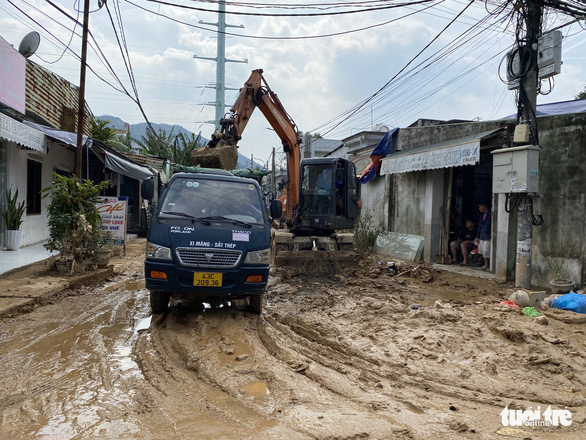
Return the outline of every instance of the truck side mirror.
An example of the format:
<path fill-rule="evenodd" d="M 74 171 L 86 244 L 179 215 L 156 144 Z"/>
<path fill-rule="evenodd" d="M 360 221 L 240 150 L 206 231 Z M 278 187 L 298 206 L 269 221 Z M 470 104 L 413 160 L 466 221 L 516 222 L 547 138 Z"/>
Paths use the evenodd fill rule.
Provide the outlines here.
<path fill-rule="evenodd" d="M 148 179 L 144 180 L 141 185 L 141 197 L 146 200 L 152 200 L 154 196 L 154 181 L 153 177 Z"/>
<path fill-rule="evenodd" d="M 273 199 L 270 204 L 270 216 L 274 219 L 278 219 L 282 217 L 282 203 L 281 201 L 277 199 Z"/>

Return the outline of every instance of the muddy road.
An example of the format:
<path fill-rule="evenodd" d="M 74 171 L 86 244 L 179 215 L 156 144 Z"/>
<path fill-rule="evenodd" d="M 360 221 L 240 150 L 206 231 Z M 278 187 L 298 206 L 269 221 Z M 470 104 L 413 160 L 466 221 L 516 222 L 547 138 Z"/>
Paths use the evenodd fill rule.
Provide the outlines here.
<path fill-rule="evenodd" d="M 0 321 L 0 438 L 5 439 L 423 439 L 584 439 L 586 432 L 586 325 L 569 312 L 546 311 L 547 324 L 497 306 L 511 286 L 425 269 L 390 278 L 373 257 L 364 257 L 350 270 L 323 279 L 281 269 L 273 271 L 265 309 L 260 317 L 227 305 L 214 308 L 179 302 L 167 314 L 150 317 L 147 290 L 142 287 L 139 260 L 106 284 L 66 292 L 61 298 L 27 313 Z M 541 410 L 532 427 L 503 424 L 503 415 L 531 408 Z M 544 413 L 549 406 L 559 417 L 548 427 Z"/>

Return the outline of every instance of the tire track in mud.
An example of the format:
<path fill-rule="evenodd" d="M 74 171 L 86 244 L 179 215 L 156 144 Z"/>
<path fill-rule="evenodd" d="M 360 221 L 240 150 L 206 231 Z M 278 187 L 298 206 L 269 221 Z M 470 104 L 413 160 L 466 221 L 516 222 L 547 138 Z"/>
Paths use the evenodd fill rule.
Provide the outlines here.
<path fill-rule="evenodd" d="M 205 408 L 202 401 L 199 408 L 213 417 L 220 417 L 231 422 L 250 426 L 256 424 L 256 438 L 354 438 L 365 435 L 368 430 L 376 438 L 394 438 L 393 431 L 405 434 L 406 430 L 390 417 L 377 414 L 369 407 L 330 391 L 301 369 L 292 368 L 291 364 L 275 357 L 264 345 L 259 334 L 258 317 L 236 310 L 217 310 L 196 315 L 180 316 L 172 312 L 152 331 L 154 350 L 163 353 L 157 359 L 164 359 L 165 370 L 175 370 L 174 383 L 186 381 L 204 395 Z M 262 435 L 257 432 L 260 425 L 263 429 Z M 147 374 L 149 382 L 153 375 Z"/>
<path fill-rule="evenodd" d="M 209 321 L 231 319 L 225 316 L 214 317 L 209 314 L 205 316 L 194 313 L 186 315 L 182 312 L 172 311 L 153 321 L 149 333 L 140 336 L 136 351 L 136 359 L 149 384 L 157 391 L 151 395 L 151 406 L 160 407 L 168 420 L 186 419 L 199 420 L 197 424 L 189 423 L 198 438 L 224 438 L 229 439 L 258 438 L 260 432 L 264 432 L 268 438 L 307 438 L 293 429 L 278 426 L 278 421 L 273 417 L 242 401 L 240 393 L 223 383 L 221 378 L 214 374 L 207 374 L 205 365 L 197 366 L 198 362 L 204 362 L 209 354 L 197 346 L 202 342 L 195 333 L 204 332 L 211 325 Z M 180 427 L 175 433 L 179 435 L 187 434 Z M 217 340 L 227 336 L 220 334 Z"/>

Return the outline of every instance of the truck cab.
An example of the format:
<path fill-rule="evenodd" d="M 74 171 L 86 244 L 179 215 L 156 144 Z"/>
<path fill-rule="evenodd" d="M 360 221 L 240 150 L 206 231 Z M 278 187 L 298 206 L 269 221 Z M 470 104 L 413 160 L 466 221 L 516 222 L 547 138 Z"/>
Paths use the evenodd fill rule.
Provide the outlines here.
<path fill-rule="evenodd" d="M 262 309 L 262 297 L 267 287 L 271 250 L 271 239 L 269 213 L 260 187 L 256 181 L 220 172 L 177 173 L 170 179 L 157 203 L 148 232 L 145 265 L 145 276 L 146 286 L 150 291 L 150 300 L 153 313 L 162 313 L 168 309 L 170 298 L 194 298 L 202 302 L 216 303 L 228 300 L 248 300 L 248 310 L 254 313 L 260 313 Z M 152 191 L 152 183 L 146 180 L 143 184 L 143 197 L 147 199 Z"/>

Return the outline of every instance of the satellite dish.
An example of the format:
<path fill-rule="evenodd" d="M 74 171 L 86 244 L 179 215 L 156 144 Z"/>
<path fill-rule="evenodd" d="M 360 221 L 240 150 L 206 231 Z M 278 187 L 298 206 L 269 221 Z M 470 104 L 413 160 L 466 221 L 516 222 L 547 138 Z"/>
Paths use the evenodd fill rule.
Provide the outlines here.
<path fill-rule="evenodd" d="M 38 32 L 34 31 L 29 33 L 24 37 L 19 46 L 19 53 L 26 58 L 28 58 L 33 55 L 36 51 L 40 43 L 40 36 Z"/>

